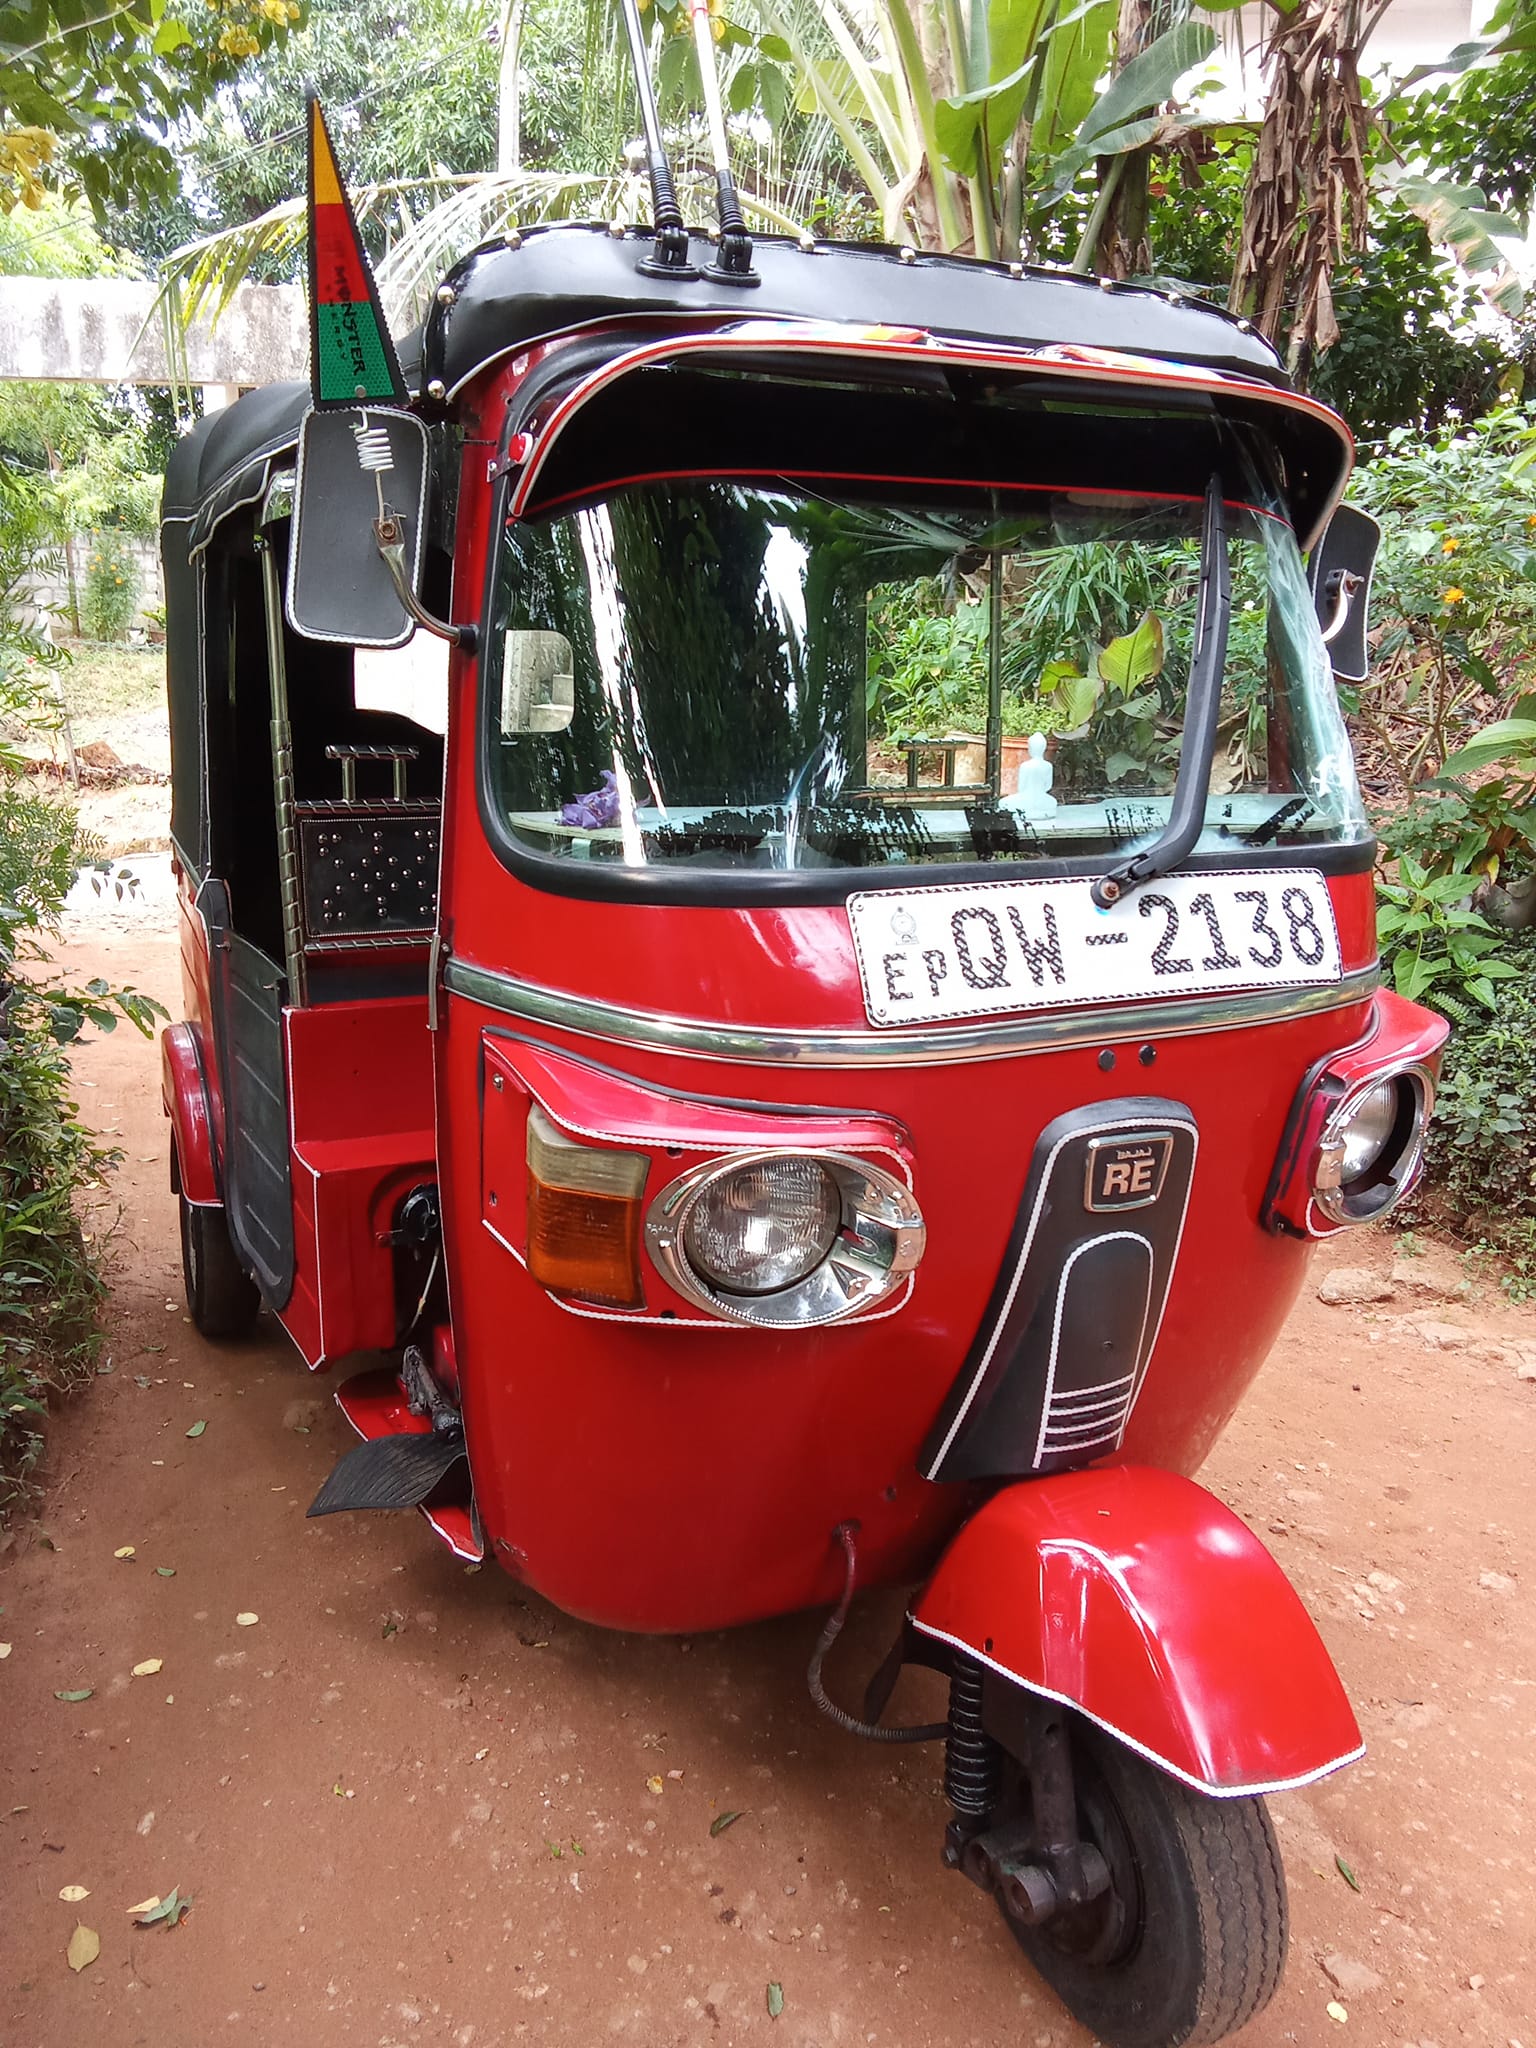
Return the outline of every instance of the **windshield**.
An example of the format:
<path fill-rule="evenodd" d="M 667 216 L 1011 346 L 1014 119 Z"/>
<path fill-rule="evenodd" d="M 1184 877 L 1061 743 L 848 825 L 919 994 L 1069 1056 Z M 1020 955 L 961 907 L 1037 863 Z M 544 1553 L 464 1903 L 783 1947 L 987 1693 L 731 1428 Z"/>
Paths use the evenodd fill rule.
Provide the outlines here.
<path fill-rule="evenodd" d="M 631 482 L 575 509 L 509 523 L 500 541 L 487 658 L 490 799 L 518 851 L 564 862 L 794 871 L 1108 856 L 1151 842 L 1166 825 L 1178 764 L 1200 568 L 1201 501 L 1114 492 L 775 477 Z M 1253 489 L 1252 502 L 1227 500 L 1233 599 L 1219 732 L 1198 852 L 1313 846 L 1367 838 L 1348 745 L 1294 535 Z"/>

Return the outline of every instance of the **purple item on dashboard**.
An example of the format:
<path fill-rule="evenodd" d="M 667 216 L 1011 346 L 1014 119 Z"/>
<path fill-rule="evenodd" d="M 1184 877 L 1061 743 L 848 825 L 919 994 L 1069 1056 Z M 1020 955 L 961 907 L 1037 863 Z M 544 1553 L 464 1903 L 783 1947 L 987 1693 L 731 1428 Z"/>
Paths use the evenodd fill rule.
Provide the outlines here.
<path fill-rule="evenodd" d="M 565 804 L 560 813 L 560 821 L 566 825 L 594 829 L 613 824 L 618 817 L 621 801 L 615 772 L 611 769 L 602 771 L 602 787 Z"/>

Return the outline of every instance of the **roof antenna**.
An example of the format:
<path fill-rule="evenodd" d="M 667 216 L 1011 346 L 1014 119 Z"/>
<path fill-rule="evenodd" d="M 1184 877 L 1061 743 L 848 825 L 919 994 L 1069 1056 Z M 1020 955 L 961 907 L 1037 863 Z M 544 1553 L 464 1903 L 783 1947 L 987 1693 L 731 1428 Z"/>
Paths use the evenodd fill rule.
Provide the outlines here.
<path fill-rule="evenodd" d="M 636 0 L 621 0 L 639 101 L 652 197 L 655 254 L 641 259 L 635 267 L 644 275 L 686 280 L 698 278 L 698 269 L 691 263 L 689 234 L 676 198 L 664 144 L 648 64 L 647 46 Z"/>
<path fill-rule="evenodd" d="M 706 268 L 704 275 L 718 283 L 753 287 L 762 281 L 752 266 L 753 244 L 746 227 L 730 168 L 727 138 L 721 105 L 708 0 L 688 0 L 703 90 L 717 189 L 717 208 L 720 231 L 718 260 Z"/>

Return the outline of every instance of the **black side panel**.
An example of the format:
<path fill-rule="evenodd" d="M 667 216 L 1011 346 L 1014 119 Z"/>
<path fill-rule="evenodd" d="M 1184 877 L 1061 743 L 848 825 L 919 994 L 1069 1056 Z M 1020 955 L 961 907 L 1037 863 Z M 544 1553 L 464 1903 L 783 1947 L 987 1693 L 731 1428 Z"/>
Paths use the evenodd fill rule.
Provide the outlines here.
<path fill-rule="evenodd" d="M 289 1168 L 288 1116 L 282 1034 L 283 973 L 261 950 L 228 928 L 228 899 L 222 883 L 210 877 L 197 898 L 207 926 L 211 950 L 215 1040 L 223 1091 L 226 1139 L 223 1166 L 227 1223 L 234 1246 L 273 1309 L 282 1309 L 291 1293 L 294 1273 L 293 1215 Z"/>
<path fill-rule="evenodd" d="M 1192 1178 L 1198 1137 L 1192 1113 L 1182 1104 L 1158 1098 L 1126 1098 L 1067 1112 L 1043 1130 L 997 1284 L 972 1347 L 917 1462 L 927 1478 L 944 1481 L 1024 1476 L 1080 1465 L 1118 1449 L 1156 1339 L 1174 1269 Z"/>

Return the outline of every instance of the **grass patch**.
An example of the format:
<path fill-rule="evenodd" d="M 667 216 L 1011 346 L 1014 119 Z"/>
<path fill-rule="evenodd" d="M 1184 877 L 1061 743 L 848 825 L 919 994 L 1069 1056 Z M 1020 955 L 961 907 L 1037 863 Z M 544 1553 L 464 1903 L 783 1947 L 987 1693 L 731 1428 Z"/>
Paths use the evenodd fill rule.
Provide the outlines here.
<path fill-rule="evenodd" d="M 65 707 L 73 719 L 88 717 L 94 723 L 116 716 L 163 712 L 165 704 L 165 649 L 161 647 L 65 640 L 69 661 L 59 669 L 57 680 Z"/>

